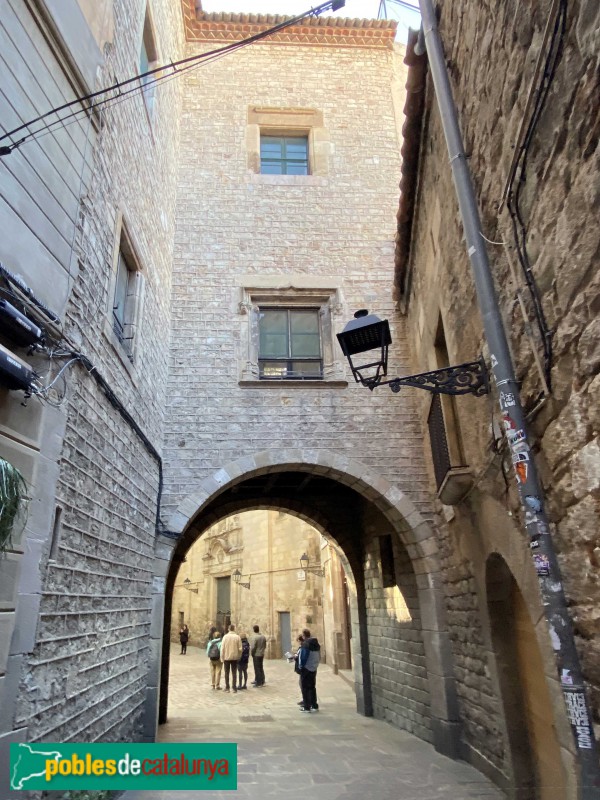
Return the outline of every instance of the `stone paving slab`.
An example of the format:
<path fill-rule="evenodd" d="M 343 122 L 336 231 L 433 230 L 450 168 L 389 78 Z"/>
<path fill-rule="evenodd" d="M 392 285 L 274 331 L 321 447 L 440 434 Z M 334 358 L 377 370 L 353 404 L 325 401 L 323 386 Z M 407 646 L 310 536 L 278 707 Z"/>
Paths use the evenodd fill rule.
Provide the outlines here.
<path fill-rule="evenodd" d="M 126 792 L 121 800 L 189 800 L 193 798 L 251 800 L 298 797 L 299 787 L 304 786 L 313 800 L 465 800 L 504 800 L 505 794 L 467 764 L 450 760 L 436 752 L 432 746 L 384 722 L 358 715 L 352 687 L 324 665 L 319 669 L 317 684 L 320 711 L 311 715 L 299 713 L 297 702 L 299 698 L 298 682 L 291 666 L 283 661 L 265 661 L 266 686 L 230 694 L 210 689 L 208 661 L 203 651 L 190 647 L 186 656 L 179 656 L 179 649 L 174 647 L 171 659 L 169 721 L 158 729 L 158 742 L 238 742 L 238 791 L 155 791 Z M 244 721 L 249 717 L 269 717 L 264 721 Z"/>

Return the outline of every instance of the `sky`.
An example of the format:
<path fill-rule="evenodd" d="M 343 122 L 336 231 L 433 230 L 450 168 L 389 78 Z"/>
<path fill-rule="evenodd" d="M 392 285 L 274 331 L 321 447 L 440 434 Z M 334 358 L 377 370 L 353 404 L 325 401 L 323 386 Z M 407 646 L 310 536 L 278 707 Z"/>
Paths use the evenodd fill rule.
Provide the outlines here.
<path fill-rule="evenodd" d="M 291 16 L 301 13 L 319 5 L 319 0 L 203 0 L 202 5 L 204 11 L 209 12 L 267 13 L 280 14 Z M 387 12 L 387 18 L 398 21 L 398 41 L 405 41 L 408 27 L 418 29 L 420 24 L 420 17 L 418 12 L 413 12 L 396 3 L 392 0 L 385 0 Z M 380 0 L 346 0 L 346 6 L 334 16 L 357 18 L 377 19 L 380 6 Z M 407 4 L 418 6 L 418 0 L 402 0 Z"/>

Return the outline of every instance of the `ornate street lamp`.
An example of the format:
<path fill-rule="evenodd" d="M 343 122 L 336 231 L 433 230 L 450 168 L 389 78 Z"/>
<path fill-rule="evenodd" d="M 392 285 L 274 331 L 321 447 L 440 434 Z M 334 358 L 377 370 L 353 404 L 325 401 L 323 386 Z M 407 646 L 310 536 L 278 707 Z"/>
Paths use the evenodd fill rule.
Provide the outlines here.
<path fill-rule="evenodd" d="M 232 577 L 235 584 L 243 587 L 250 590 L 250 585 L 251 576 L 248 577 L 248 582 L 241 582 L 242 574 L 237 568 L 232 574 Z"/>
<path fill-rule="evenodd" d="M 198 594 L 198 588 L 192 588 L 191 585 L 191 580 L 187 577 L 183 582 L 183 587 L 187 590 L 194 593 Z"/>
<path fill-rule="evenodd" d="M 483 359 L 424 373 L 386 380 L 388 364 L 388 348 L 392 341 L 388 321 L 380 319 L 363 308 L 356 312 L 353 318 L 337 336 L 340 346 L 350 365 L 355 381 L 372 390 L 381 385 L 389 385 L 392 392 L 398 393 L 402 386 L 424 389 L 435 394 L 460 395 L 469 394 L 481 396 L 488 392 L 487 370 Z M 378 358 L 372 361 L 372 354 L 362 363 L 355 363 L 353 356 L 378 350 Z"/>
<path fill-rule="evenodd" d="M 309 572 L 318 576 L 323 577 L 324 575 L 324 569 L 316 567 L 309 567 L 310 560 L 308 555 L 304 552 L 300 558 L 300 563 L 301 567 L 304 572 Z"/>

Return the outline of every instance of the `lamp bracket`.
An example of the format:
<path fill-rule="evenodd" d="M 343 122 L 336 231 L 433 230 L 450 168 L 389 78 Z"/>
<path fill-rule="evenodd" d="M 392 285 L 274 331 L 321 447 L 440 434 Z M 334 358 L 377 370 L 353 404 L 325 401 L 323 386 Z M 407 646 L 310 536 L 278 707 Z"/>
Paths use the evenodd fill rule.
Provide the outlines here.
<path fill-rule="evenodd" d="M 305 567 L 307 568 L 303 568 L 305 572 L 308 572 L 321 577 L 324 577 L 324 570 L 323 568 L 311 567 Z"/>
<path fill-rule="evenodd" d="M 395 378 L 389 381 L 379 381 L 373 385 L 363 381 L 371 390 L 380 385 L 389 385 L 392 392 L 396 393 L 400 392 L 402 386 L 423 389 L 435 394 L 456 395 L 472 394 L 479 397 L 489 393 L 488 372 L 484 361 L 481 357 L 479 360 L 436 370 L 399 378 Z"/>

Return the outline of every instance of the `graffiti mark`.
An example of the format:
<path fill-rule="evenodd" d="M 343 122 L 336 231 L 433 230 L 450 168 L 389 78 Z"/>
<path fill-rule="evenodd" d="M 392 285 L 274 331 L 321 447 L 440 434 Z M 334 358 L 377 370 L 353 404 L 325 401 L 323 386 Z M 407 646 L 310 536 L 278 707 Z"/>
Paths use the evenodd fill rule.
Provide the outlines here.
<path fill-rule="evenodd" d="M 525 502 L 530 509 L 537 513 L 541 513 L 542 505 L 540 500 L 538 497 L 530 495 L 525 496 Z"/>
<path fill-rule="evenodd" d="M 530 542 L 530 549 L 534 549 L 539 548 L 540 544 L 539 540 L 536 538 L 537 539 L 532 539 Z"/>
<path fill-rule="evenodd" d="M 550 563 L 547 555 L 540 553 L 536 553 L 533 555 L 534 565 L 538 576 L 548 576 L 550 573 Z"/>
<path fill-rule="evenodd" d="M 560 651 L 561 647 L 560 639 L 553 625 L 549 625 L 549 632 L 552 644 L 553 650 L 556 651 Z"/>
<path fill-rule="evenodd" d="M 586 705 L 585 695 L 580 691 L 573 691 L 566 688 L 563 693 L 565 698 L 566 705 L 569 718 L 574 730 L 578 748 L 581 749 L 592 749 L 592 745 L 593 739 L 591 731 L 591 727 Z"/>

